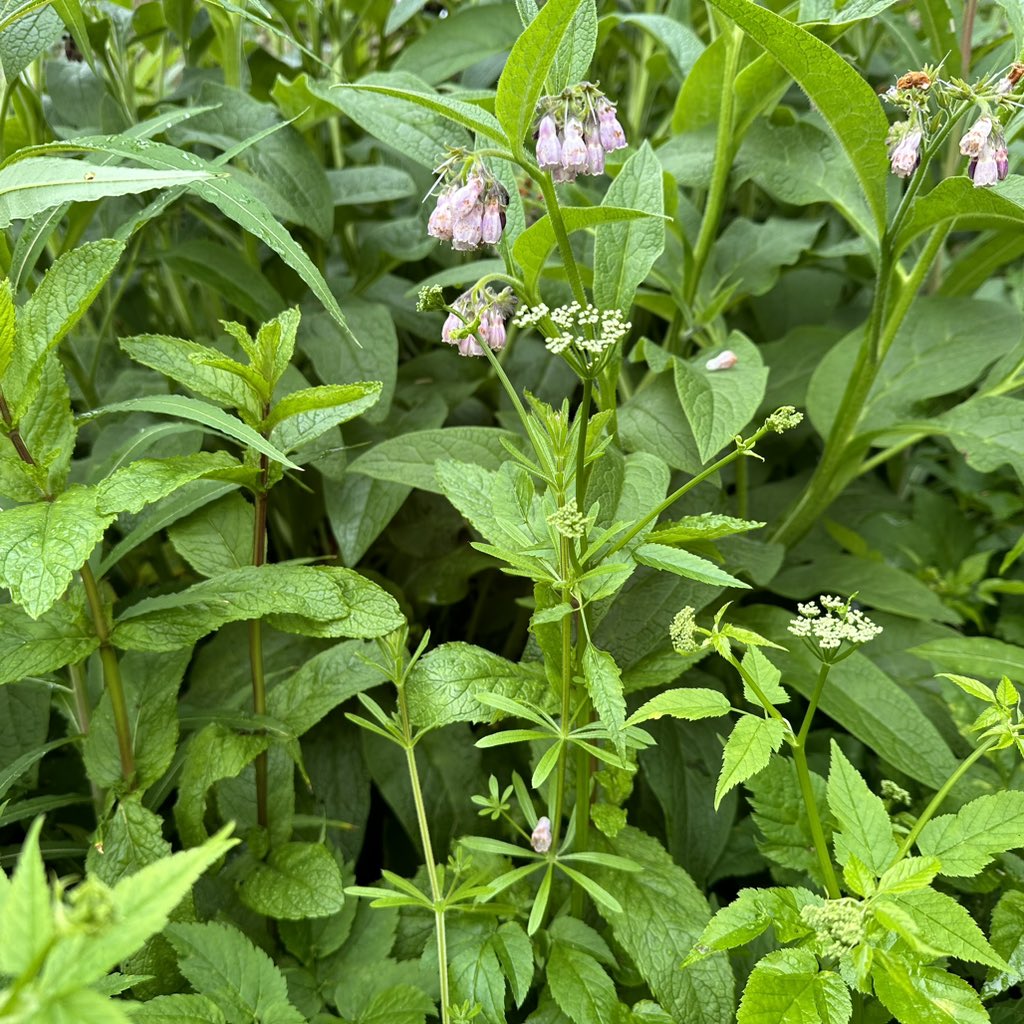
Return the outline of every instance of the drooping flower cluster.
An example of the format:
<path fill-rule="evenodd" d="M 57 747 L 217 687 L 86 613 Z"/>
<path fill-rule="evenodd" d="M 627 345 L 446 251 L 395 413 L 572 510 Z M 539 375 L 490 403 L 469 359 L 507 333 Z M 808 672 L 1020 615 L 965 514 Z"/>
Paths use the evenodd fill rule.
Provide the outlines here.
<path fill-rule="evenodd" d="M 864 644 L 882 632 L 882 628 L 871 621 L 858 609 L 852 608 L 852 598 L 845 601 L 831 595 L 822 595 L 817 602 L 798 603 L 799 618 L 791 620 L 789 630 L 793 635 L 806 639 L 824 651 L 836 650 L 845 642 L 854 645 Z"/>
<path fill-rule="evenodd" d="M 624 320 L 620 310 L 601 310 L 589 303 L 584 306 L 575 301 L 566 306 L 561 306 L 552 310 L 544 303 L 522 309 L 513 321 L 520 329 L 534 326 L 549 317 L 560 333 L 546 340 L 546 348 L 554 354 L 560 354 L 569 349 L 575 349 L 581 352 L 599 355 L 626 335 L 631 327 L 631 323 Z"/>
<path fill-rule="evenodd" d="M 506 344 L 505 321 L 512 311 L 516 301 L 509 288 L 497 294 L 488 287 L 472 289 L 462 294 L 450 307 L 457 312 L 450 312 L 442 328 L 442 341 L 447 344 L 457 345 L 461 356 L 483 356 L 484 352 L 478 339 L 482 340 L 492 351 L 500 351 Z"/>
<path fill-rule="evenodd" d="M 980 115 L 960 140 L 960 152 L 969 159 L 967 172 L 975 187 L 992 186 L 1005 179 L 1009 171 L 1009 155 L 1001 123 L 1006 113 L 1020 107 L 1019 97 L 1015 95 L 1024 80 L 1024 63 L 1014 63 L 999 77 L 987 76 L 972 84 L 955 79 L 947 81 L 939 77 L 939 68 L 931 67 L 906 73 L 884 94 L 884 98 L 905 113 L 905 119 L 892 124 L 886 140 L 892 173 L 902 178 L 909 178 L 919 166 L 927 143 L 929 130 L 940 123 L 936 109 L 947 118 L 958 115 L 965 100 L 980 107 Z"/>
<path fill-rule="evenodd" d="M 999 124 L 987 115 L 982 115 L 960 139 L 960 153 L 969 157 L 968 173 L 975 187 L 991 186 L 1005 179 L 1009 170 L 1009 160 L 1005 137 Z"/>
<path fill-rule="evenodd" d="M 461 251 L 474 250 L 482 244 L 496 244 L 500 241 L 505 224 L 505 212 L 509 199 L 508 192 L 479 159 L 459 151 L 434 170 L 439 176 L 435 188 L 439 187 L 435 207 L 428 220 L 428 234 L 439 239 L 451 242 L 454 249 Z"/>
<path fill-rule="evenodd" d="M 567 88 L 559 95 L 542 97 L 538 105 L 539 120 L 536 135 L 536 155 L 539 168 L 550 172 L 554 182 L 571 182 L 579 175 L 601 175 L 604 171 L 606 153 L 626 147 L 625 134 L 616 114 L 616 108 L 595 85 L 585 82 Z"/>

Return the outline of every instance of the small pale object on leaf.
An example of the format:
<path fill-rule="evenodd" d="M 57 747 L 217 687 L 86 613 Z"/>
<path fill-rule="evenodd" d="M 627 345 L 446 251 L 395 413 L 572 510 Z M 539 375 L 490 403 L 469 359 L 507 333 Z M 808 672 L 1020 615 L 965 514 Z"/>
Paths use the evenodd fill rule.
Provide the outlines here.
<path fill-rule="evenodd" d="M 738 356 L 731 350 L 725 350 L 716 356 L 708 360 L 705 365 L 706 369 L 711 372 L 722 370 L 729 369 L 736 365 L 738 361 Z"/>
<path fill-rule="evenodd" d="M 542 816 L 538 820 L 536 825 L 531 834 L 530 841 L 532 849 L 538 853 L 546 853 L 550 850 L 552 843 L 552 832 L 550 819 L 546 816 Z"/>

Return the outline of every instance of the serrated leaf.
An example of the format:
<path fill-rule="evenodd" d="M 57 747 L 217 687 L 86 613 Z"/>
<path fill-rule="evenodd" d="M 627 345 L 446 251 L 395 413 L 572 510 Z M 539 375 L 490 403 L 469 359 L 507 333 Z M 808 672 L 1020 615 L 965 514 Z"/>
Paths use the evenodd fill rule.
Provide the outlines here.
<path fill-rule="evenodd" d="M 724 750 L 722 770 L 716 786 L 714 803 L 716 810 L 726 792 L 755 775 L 766 767 L 772 754 L 778 750 L 784 739 L 786 726 L 776 718 L 761 718 L 748 714 L 739 720 L 730 735 Z"/>
<path fill-rule="evenodd" d="M 918 837 L 917 845 L 922 855 L 937 857 L 942 865 L 941 875 L 967 877 L 980 873 L 998 853 L 1024 846 L 1024 793 L 1016 789 L 983 796 L 967 804 L 954 814 L 935 817 L 925 825 Z"/>
<path fill-rule="evenodd" d="M 926 966 L 914 967 L 888 956 L 873 968 L 872 975 L 876 994 L 883 1005 L 901 1022 L 920 1024 L 990 1024 L 990 1019 L 975 990 L 963 979 L 939 968 Z"/>
<path fill-rule="evenodd" d="M 242 1021 L 268 1024 L 305 1024 L 305 1017 L 289 1003 L 285 979 L 268 955 L 254 945 L 238 930 L 225 924 L 209 923 L 172 924 L 165 934 L 178 953 L 180 970 L 194 988 L 215 1002 L 229 1022 Z"/>
<path fill-rule="evenodd" d="M 636 874 L 600 868 L 594 875 L 625 909 L 619 914 L 598 905 L 598 912 L 610 924 L 616 940 L 629 955 L 657 1000 L 673 1018 L 691 1024 L 718 1024 L 731 1019 L 734 1011 L 732 970 L 724 954 L 716 955 L 684 971 L 679 969 L 680 953 L 691 948 L 711 916 L 705 899 L 686 872 L 675 864 L 657 840 L 628 825 L 612 840 L 602 840 L 599 847 L 640 864 L 643 870 Z"/>
<path fill-rule="evenodd" d="M 703 688 L 694 687 L 668 690 L 647 701 L 628 718 L 627 724 L 636 725 L 646 721 L 659 719 L 666 715 L 690 721 L 710 717 L 719 717 L 728 713 L 731 706 L 729 700 L 720 691 Z"/>
<path fill-rule="evenodd" d="M 200 452 L 192 455 L 174 456 L 164 459 L 139 459 L 117 470 L 96 487 L 96 506 L 100 514 L 138 513 L 146 505 L 157 501 L 189 482 L 240 467 L 240 463 L 226 452 Z"/>
<path fill-rule="evenodd" d="M 54 925 L 50 902 L 51 898 L 39 849 L 39 834 L 44 821 L 40 816 L 31 826 L 19 853 L 17 865 L 10 882 L 0 888 L 0 968 L 5 974 L 16 977 L 29 969 L 37 958 L 44 955 L 53 935 Z"/>
<path fill-rule="evenodd" d="M 781 671 L 755 646 L 748 644 L 748 649 L 741 663 L 742 667 L 753 679 L 767 699 L 774 705 L 787 703 L 790 697 L 786 690 L 780 685 Z M 744 677 L 743 681 L 744 695 L 749 703 L 760 706 L 760 702 Z M 732 631 L 727 628 L 724 635 L 733 636 Z M 774 643 L 767 646 L 777 647 Z M 742 636 L 737 638 L 742 641 Z"/>
<path fill-rule="evenodd" d="M 517 1007 L 521 1006 L 529 992 L 534 973 L 534 958 L 532 945 L 529 938 L 521 925 L 514 921 L 508 921 L 499 926 L 491 940 L 492 945 L 498 957 L 512 993 L 514 1003 Z"/>
<path fill-rule="evenodd" d="M 637 561 L 656 569 L 670 572 L 683 577 L 713 586 L 732 587 L 750 589 L 749 585 L 736 578 L 719 568 L 715 564 L 688 551 L 654 543 L 645 543 L 636 548 L 633 554 Z"/>
<path fill-rule="evenodd" d="M 132 1009 L 132 1020 L 144 1022 L 144 1024 L 225 1024 L 226 1019 L 217 1004 L 205 996 L 192 994 L 174 994 L 157 996 L 145 1002 L 136 1004 Z"/>
<path fill-rule="evenodd" d="M 272 616 L 272 622 L 286 631 L 318 636 L 365 637 L 384 635 L 404 622 L 394 599 L 374 583 L 348 569 L 281 564 L 246 567 L 199 583 L 178 593 L 146 599 L 132 606 L 116 621 L 111 639 L 116 646 L 131 650 L 172 650 L 194 644 L 199 638 L 229 622 Z"/>
<path fill-rule="evenodd" d="M 96 509 L 96 492 L 94 488 L 74 487 L 53 499 L 0 512 L 0 585 L 10 589 L 12 597 L 34 620 L 46 612 L 63 594 L 71 582 L 73 575 L 88 558 L 114 517 L 100 514 Z"/>
<path fill-rule="evenodd" d="M 878 892 L 895 893 L 911 892 L 927 887 L 939 872 L 941 865 L 936 857 L 908 857 L 898 862 L 884 872 L 878 882 Z"/>
<path fill-rule="evenodd" d="M 588 693 L 600 720 L 607 730 L 612 741 L 621 755 L 625 752 L 623 732 L 625 725 L 625 703 L 620 669 L 610 653 L 596 649 L 592 644 L 587 644 L 583 657 L 583 672 Z"/>
<path fill-rule="evenodd" d="M 817 958 L 807 949 L 781 949 L 769 953 L 759 961 L 750 975 L 736 1018 L 737 1024 L 789 1024 L 796 1021 L 818 1024 L 847 1024 L 852 1014 L 852 1003 L 849 990 L 838 974 L 830 971 L 819 971 Z"/>
<path fill-rule="evenodd" d="M 62 603 L 34 619 L 15 604 L 0 605 L 0 684 L 13 682 L 28 676 L 42 676 L 67 664 L 74 664 L 82 660 L 98 647 L 99 641 L 92 626 L 73 610 L 69 603 Z"/>
<path fill-rule="evenodd" d="M 614 983 L 600 964 L 591 956 L 573 947 L 555 942 L 547 963 L 547 982 L 555 1001 L 562 1010 L 576 1024 L 608 1024 L 616 1019 L 618 1008 L 618 1000 Z"/>
<path fill-rule="evenodd" d="M 243 881 L 239 891 L 240 900 L 258 913 L 277 919 L 297 920 L 330 916 L 340 910 L 344 901 L 344 887 L 340 870 L 334 857 L 324 845 L 291 841 L 272 850 L 265 862 L 257 864 L 252 872 Z"/>
<path fill-rule="evenodd" d="M 265 426 L 271 430 L 270 441 L 285 451 L 292 451 L 314 440 L 327 430 L 355 418 L 376 404 L 381 394 L 382 384 L 377 381 L 337 385 L 324 385 L 300 390 L 284 397 L 274 405 Z"/>
<path fill-rule="evenodd" d="M 544 683 L 543 671 L 539 665 L 514 663 L 480 647 L 460 642 L 452 642 L 438 646 L 421 657 L 410 673 L 404 687 L 411 721 L 420 727 L 437 728 L 457 721 L 486 722 L 494 718 L 494 710 L 476 699 L 476 694 L 490 692 L 519 699 L 529 703 L 539 700 Z"/>
<path fill-rule="evenodd" d="M 846 757 L 834 739 L 831 745 L 831 768 L 828 780 L 828 805 L 840 829 L 833 835 L 836 857 L 840 864 L 845 864 L 850 854 L 854 854 L 879 877 L 896 858 L 897 849 L 889 816 L 880 797 L 871 792 L 863 778 Z"/>
<path fill-rule="evenodd" d="M 251 564 L 252 554 L 254 515 L 253 505 L 236 493 L 232 493 L 173 523 L 168 530 L 168 537 L 178 554 L 183 558 L 201 575 L 209 577 L 236 570 Z"/>

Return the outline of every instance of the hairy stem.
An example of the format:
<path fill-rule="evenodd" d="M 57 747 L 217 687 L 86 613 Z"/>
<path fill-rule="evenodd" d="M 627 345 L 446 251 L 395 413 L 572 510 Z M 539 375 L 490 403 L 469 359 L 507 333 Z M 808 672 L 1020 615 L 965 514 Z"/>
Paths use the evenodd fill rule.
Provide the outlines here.
<path fill-rule="evenodd" d="M 734 85 L 742 37 L 740 30 L 734 27 L 730 31 L 725 60 L 712 177 L 697 240 L 695 244 L 691 272 L 684 285 L 684 297 L 688 306 L 692 306 L 705 267 L 715 240 L 725 204 L 729 174 L 732 166 L 733 127 L 735 96 Z"/>

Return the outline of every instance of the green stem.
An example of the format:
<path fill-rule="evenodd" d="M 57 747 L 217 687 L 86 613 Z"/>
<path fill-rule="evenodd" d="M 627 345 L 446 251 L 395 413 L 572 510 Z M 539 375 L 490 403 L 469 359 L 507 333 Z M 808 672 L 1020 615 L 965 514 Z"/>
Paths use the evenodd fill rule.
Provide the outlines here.
<path fill-rule="evenodd" d="M 91 723 L 91 711 L 87 686 L 87 682 L 82 662 L 67 665 L 72 687 L 75 710 L 75 717 L 84 741 L 88 736 Z M 98 819 L 103 803 L 103 797 L 101 788 L 90 778 L 90 789 L 94 810 Z"/>
<path fill-rule="evenodd" d="M 449 1000 L 449 982 L 447 970 L 447 949 L 444 901 L 436 864 L 418 769 L 415 758 L 415 746 L 403 686 L 398 687 L 398 704 L 403 730 L 408 772 L 434 907 L 436 940 L 438 957 L 438 974 L 441 1010 L 441 1024 L 450 1024 Z"/>
<path fill-rule="evenodd" d="M 84 562 L 80 570 L 80 574 L 85 590 L 96 634 L 100 642 L 99 648 L 105 687 L 110 700 L 117 738 L 123 778 L 127 781 L 131 780 L 135 772 L 134 754 L 128 710 L 116 652 L 110 644 L 104 606 L 97 583 L 88 562 Z"/>
<path fill-rule="evenodd" d="M 795 741 L 799 746 L 804 747 L 829 673 L 831 665 L 827 663 L 822 663 L 813 693 L 811 697 L 800 729 Z"/>
<path fill-rule="evenodd" d="M 578 425 L 576 460 L 576 473 L 575 484 L 577 508 L 585 515 L 586 507 L 586 495 L 589 473 L 586 465 L 587 443 L 587 437 L 592 404 L 593 388 L 593 380 L 588 378 L 583 381 L 583 393 L 580 406 L 577 412 L 576 421 Z"/>
<path fill-rule="evenodd" d="M 265 455 L 260 456 L 260 488 L 255 495 L 252 559 L 252 564 L 257 567 L 265 565 L 267 542 L 267 519 L 269 458 Z M 249 621 L 249 648 L 254 714 L 261 716 L 266 715 L 266 687 L 262 645 L 262 621 L 258 618 Z M 256 757 L 255 766 L 257 821 L 262 828 L 267 828 L 269 823 L 268 774 L 268 755 L 264 750 Z"/>
<path fill-rule="evenodd" d="M 726 198 L 728 179 L 732 164 L 733 126 L 735 96 L 734 85 L 738 63 L 742 33 L 735 27 L 730 30 L 722 79 L 721 97 L 712 176 L 697 241 L 695 245 L 690 275 L 684 283 L 684 296 L 687 306 L 692 306 L 707 260 L 716 237 Z"/>
<path fill-rule="evenodd" d="M 564 222 L 554 186 L 548 174 L 538 171 L 535 180 L 540 185 L 549 217 L 574 298 L 583 306 L 587 305 L 586 294 Z"/>
<path fill-rule="evenodd" d="M 552 822 L 552 849 L 557 851 L 561 834 L 568 766 L 568 745 L 565 738 L 568 734 L 571 710 L 573 650 L 572 643 L 572 616 L 566 615 L 561 618 L 561 657 L 562 665 L 560 723 L 562 732 L 560 752 L 556 769 L 556 788 Z M 571 571 L 570 541 L 562 536 L 560 540 L 560 570 L 564 581 Z M 562 602 L 570 603 L 572 594 L 567 583 L 562 590 Z"/>
<path fill-rule="evenodd" d="M 805 752 L 801 745 L 791 744 L 793 756 L 802 795 L 818 859 L 822 872 L 827 893 L 830 899 L 837 899 L 842 895 L 830 855 L 814 793 Z"/>
<path fill-rule="evenodd" d="M 999 743 L 999 737 L 990 737 L 973 751 L 951 774 L 944 784 L 936 793 L 904 840 L 898 852 L 895 863 L 901 860 L 907 855 L 925 826 L 934 816 L 952 789 L 972 766 Z"/>

